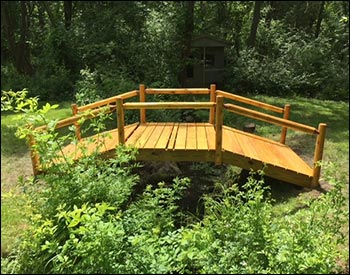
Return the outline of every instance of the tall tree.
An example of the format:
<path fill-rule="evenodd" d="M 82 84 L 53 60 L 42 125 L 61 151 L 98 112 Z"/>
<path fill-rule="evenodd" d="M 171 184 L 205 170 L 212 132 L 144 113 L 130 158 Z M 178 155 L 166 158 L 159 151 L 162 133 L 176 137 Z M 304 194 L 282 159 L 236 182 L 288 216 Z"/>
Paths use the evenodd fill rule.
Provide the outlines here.
<path fill-rule="evenodd" d="M 183 34 L 182 40 L 181 61 L 181 65 L 178 79 L 181 86 L 185 86 L 186 72 L 186 66 L 189 61 L 191 50 L 192 41 L 194 26 L 194 9 L 195 1 L 185 1 L 183 2 L 184 8 L 184 23 L 182 32 Z"/>
<path fill-rule="evenodd" d="M 323 17 L 323 13 L 324 9 L 325 1 L 320 1 L 319 13 L 318 14 L 315 33 L 315 38 L 317 38 L 319 36 L 321 28 L 321 24 Z"/>
<path fill-rule="evenodd" d="M 6 36 L 9 48 L 9 51 L 13 60 L 14 65 L 18 72 L 27 75 L 31 75 L 35 72 L 31 63 L 29 43 L 29 20 L 27 6 L 27 2 L 23 1 L 1 1 L 1 26 Z M 19 26 L 19 40 L 17 41 L 16 35 L 18 24 Z"/>
<path fill-rule="evenodd" d="M 265 20 L 267 26 L 270 27 L 271 21 L 274 17 L 274 15 L 276 12 L 277 7 L 278 3 L 278 1 L 268 1 L 268 5 L 269 7 Z"/>
<path fill-rule="evenodd" d="M 54 15 L 51 10 L 50 5 L 48 1 L 37 1 L 39 5 L 41 5 L 45 11 L 46 11 L 50 21 L 53 27 L 54 26 L 56 25 L 56 19 Z"/>
<path fill-rule="evenodd" d="M 261 1 L 255 1 L 253 15 L 253 17 L 250 32 L 247 42 L 248 47 L 254 47 L 255 45 L 257 29 L 258 29 L 258 26 L 260 19 Z"/>
<path fill-rule="evenodd" d="M 64 1 L 64 18 L 65 26 L 66 30 L 69 30 L 71 26 L 72 16 L 72 1 Z"/>

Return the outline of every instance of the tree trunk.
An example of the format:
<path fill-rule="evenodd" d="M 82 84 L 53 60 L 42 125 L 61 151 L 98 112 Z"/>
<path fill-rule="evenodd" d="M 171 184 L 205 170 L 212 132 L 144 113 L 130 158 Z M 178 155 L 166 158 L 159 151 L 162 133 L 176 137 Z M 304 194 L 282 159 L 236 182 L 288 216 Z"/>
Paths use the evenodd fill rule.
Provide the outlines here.
<path fill-rule="evenodd" d="M 43 9 L 47 12 L 49 19 L 53 27 L 54 25 L 55 27 L 55 23 L 56 21 L 54 16 L 50 9 L 48 1 L 38 1 L 39 4 L 42 5 Z"/>
<path fill-rule="evenodd" d="M 270 8 L 266 16 L 266 17 L 265 21 L 268 28 L 270 28 L 270 25 L 273 18 L 274 20 L 274 17 L 277 7 L 278 2 L 276 1 L 269 1 L 269 4 Z"/>
<path fill-rule="evenodd" d="M 326 1 L 321 1 L 320 4 L 318 16 L 316 25 L 315 38 L 319 38 L 318 37 L 320 33 L 321 28 L 321 24 L 323 17 L 323 13 L 325 2 Z"/>
<path fill-rule="evenodd" d="M 194 26 L 194 7 L 195 1 L 186 1 L 184 2 L 185 6 L 185 20 L 183 32 L 183 37 L 182 41 L 183 41 L 181 56 L 181 64 L 182 64 L 178 79 L 181 86 L 184 87 L 186 80 L 186 68 L 191 52 L 191 44 Z"/>
<path fill-rule="evenodd" d="M 28 26 L 28 16 L 27 9 L 25 0 L 20 2 L 20 37 L 19 42 L 16 41 L 15 32 L 16 18 L 18 18 L 17 11 L 14 12 L 9 5 L 14 5 L 18 4 L 14 2 L 13 3 L 9 2 L 1 1 L 1 8 L 2 18 L 1 22 L 8 41 L 9 47 L 9 51 L 13 61 L 13 63 L 17 71 L 22 74 L 31 75 L 35 72 L 31 64 L 30 55 L 30 50 L 29 46 L 27 42 L 29 33 Z"/>
<path fill-rule="evenodd" d="M 72 14 L 72 1 L 64 1 L 64 12 L 65 26 L 66 30 L 69 30 L 71 26 Z"/>
<path fill-rule="evenodd" d="M 255 1 L 254 8 L 252 23 L 249 37 L 247 41 L 248 48 L 249 47 L 254 47 L 255 45 L 256 35 L 258 26 L 260 19 L 261 1 Z"/>

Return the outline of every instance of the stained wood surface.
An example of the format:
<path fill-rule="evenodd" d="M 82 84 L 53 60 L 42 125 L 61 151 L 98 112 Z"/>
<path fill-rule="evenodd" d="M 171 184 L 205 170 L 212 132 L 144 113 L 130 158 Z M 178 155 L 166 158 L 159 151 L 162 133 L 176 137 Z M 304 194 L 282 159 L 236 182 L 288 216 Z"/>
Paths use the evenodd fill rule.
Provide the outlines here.
<path fill-rule="evenodd" d="M 76 160 L 84 156 L 96 153 L 108 157 L 114 157 L 116 146 L 123 144 L 138 147 L 138 160 L 189 161 L 210 161 L 219 164 L 223 163 L 230 164 L 246 169 L 252 168 L 256 170 L 267 166 L 266 175 L 292 183 L 308 187 L 317 187 L 321 169 L 317 167 L 311 167 L 295 153 L 292 149 L 285 145 L 286 134 L 287 128 L 318 135 L 315 148 L 314 163 L 322 159 L 326 124 L 320 124 L 318 129 L 299 123 L 288 120 L 289 116 L 289 104 L 282 108 L 218 90 L 215 85 L 211 85 L 210 89 L 157 89 L 147 88 L 141 83 L 139 89 L 80 107 L 73 105 L 73 116 L 57 122 L 56 129 L 74 124 L 76 126 L 78 143 L 68 145 L 62 150 L 65 157 L 61 156 L 53 161 L 58 162 L 71 158 Z M 280 142 L 276 142 L 262 137 L 225 126 L 223 122 L 223 109 L 245 116 L 281 126 L 282 130 Z M 161 123 L 147 123 L 146 109 L 209 109 L 209 123 L 177 123 L 173 122 Z M 103 112 L 108 113 L 117 112 L 118 128 L 86 138 L 81 138 L 78 120 L 82 118 L 88 119 L 97 116 Z M 147 94 L 210 94 L 210 102 L 147 102 Z M 278 113 L 283 113 L 283 118 L 277 117 L 228 103 L 223 104 L 224 98 L 244 103 Z M 124 111 L 129 109 L 140 109 L 140 123 L 124 126 Z M 36 175 L 39 171 L 39 157 L 32 153 L 33 170 Z M 124 102 L 125 100 L 139 95 L 139 102 Z M 46 126 L 36 127 L 37 130 L 45 130 Z M 89 114 L 83 114 L 85 110 L 90 110 Z M 102 106 L 108 106 L 105 110 Z"/>
<path fill-rule="evenodd" d="M 261 137 L 225 126 L 223 128 L 223 146 L 224 150 L 237 154 L 246 156 L 248 158 L 252 159 L 275 166 L 276 166 L 307 175 L 312 176 L 312 168 L 305 162 L 290 148 L 286 145 Z"/>
<path fill-rule="evenodd" d="M 215 137 L 216 133 L 213 125 L 209 123 L 156 123 L 136 124 L 125 126 L 125 144 L 137 147 L 141 155 L 143 150 L 152 151 L 157 151 L 157 158 L 162 160 L 161 152 L 171 151 L 176 155 L 176 151 L 187 152 L 185 155 L 186 160 L 191 161 L 193 152 L 215 151 Z M 258 136 L 225 126 L 223 126 L 222 143 L 222 151 L 226 153 L 231 153 L 233 158 L 240 156 L 261 164 L 265 163 L 271 166 L 285 170 L 291 171 L 311 177 L 313 172 L 312 168 L 303 160 L 290 148 L 286 145 Z M 90 154 L 95 152 L 98 145 L 100 145 L 99 152 L 103 153 L 109 151 L 114 150 L 119 141 L 118 135 L 118 130 L 111 130 L 102 135 L 96 135 L 89 138 L 84 138 L 79 142 L 81 147 L 86 146 Z M 82 156 L 80 151 L 73 153 L 80 146 L 74 145 L 69 145 L 62 150 L 71 157 L 76 159 Z M 199 158 L 197 153 L 195 158 Z"/>
<path fill-rule="evenodd" d="M 126 141 L 126 145 L 133 145 L 140 149 L 147 149 L 174 150 L 215 150 L 215 131 L 213 125 L 208 123 L 148 123 L 144 125 L 140 125 Z"/>

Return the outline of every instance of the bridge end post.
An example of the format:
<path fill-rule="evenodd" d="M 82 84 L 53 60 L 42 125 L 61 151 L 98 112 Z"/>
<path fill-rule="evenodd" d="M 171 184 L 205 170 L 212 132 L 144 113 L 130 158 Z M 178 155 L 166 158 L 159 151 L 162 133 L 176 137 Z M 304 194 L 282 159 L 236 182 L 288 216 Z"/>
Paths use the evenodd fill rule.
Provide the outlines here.
<path fill-rule="evenodd" d="M 146 100 L 145 86 L 144 84 L 140 84 L 139 87 L 139 101 L 141 102 L 145 102 Z M 140 122 L 141 124 L 145 124 L 146 122 L 146 109 L 142 108 L 140 110 Z"/>
<path fill-rule="evenodd" d="M 39 156 L 37 152 L 35 147 L 36 145 L 35 139 L 33 135 L 33 134 L 30 133 L 28 137 L 30 153 L 31 160 L 33 172 L 34 177 L 35 176 L 39 174 L 39 169 L 40 163 Z M 30 129 L 33 129 L 33 125 L 28 125 L 26 126 Z"/>
<path fill-rule="evenodd" d="M 216 99 L 216 122 L 215 129 L 216 133 L 215 152 L 215 164 L 217 165 L 221 165 L 222 163 L 222 137 L 223 117 L 223 105 L 224 97 L 222 96 L 217 96 Z"/>
<path fill-rule="evenodd" d="M 81 130 L 80 126 L 78 122 L 74 122 L 75 129 L 75 133 L 78 140 L 81 140 Z M 71 104 L 71 107 L 73 116 L 77 115 L 78 113 L 78 108 L 77 104 Z"/>
<path fill-rule="evenodd" d="M 290 104 L 286 104 L 284 107 L 283 115 L 283 119 L 284 119 L 288 120 L 290 115 Z M 280 143 L 285 144 L 287 131 L 287 127 L 282 127 L 281 137 L 280 139 Z"/>
<path fill-rule="evenodd" d="M 213 102 L 213 104 L 216 100 L 216 84 L 211 84 L 210 87 L 210 102 Z M 209 118 L 209 123 L 214 125 L 215 113 L 215 107 L 211 107 L 210 109 Z"/>
<path fill-rule="evenodd" d="M 125 142 L 124 122 L 124 113 L 123 102 L 123 98 L 121 97 L 117 97 L 117 114 L 118 130 L 118 134 L 119 144 L 124 144 Z"/>
<path fill-rule="evenodd" d="M 327 124 L 323 123 L 320 123 L 318 127 L 318 133 L 319 131 L 316 141 L 316 143 L 314 155 L 314 166 L 313 170 L 312 187 L 316 187 L 319 185 L 319 181 L 321 169 L 321 167 L 318 162 L 322 160 L 324 146 L 326 130 Z"/>

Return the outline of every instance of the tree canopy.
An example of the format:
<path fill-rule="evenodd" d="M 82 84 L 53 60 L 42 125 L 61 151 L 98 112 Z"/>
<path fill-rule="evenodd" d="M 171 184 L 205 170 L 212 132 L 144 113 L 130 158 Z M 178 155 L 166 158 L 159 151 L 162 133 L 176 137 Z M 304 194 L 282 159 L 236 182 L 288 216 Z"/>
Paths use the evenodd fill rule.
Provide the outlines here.
<path fill-rule="evenodd" d="M 100 95 L 104 97 L 136 87 L 140 83 L 156 87 L 183 87 L 186 67 L 191 61 L 191 45 L 193 37 L 200 35 L 209 35 L 229 43 L 225 50 L 226 67 L 223 86 L 241 93 L 261 93 L 273 95 L 292 94 L 338 100 L 348 100 L 349 89 L 349 1 L 344 1 L 86 1 L 1 1 L 1 74 L 2 90 L 28 88 L 31 93 L 45 99 L 61 100 L 74 97 L 86 72 L 93 74 L 93 80 Z"/>

